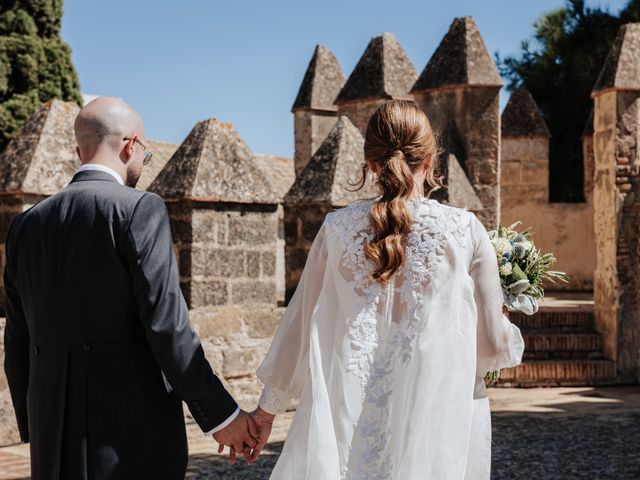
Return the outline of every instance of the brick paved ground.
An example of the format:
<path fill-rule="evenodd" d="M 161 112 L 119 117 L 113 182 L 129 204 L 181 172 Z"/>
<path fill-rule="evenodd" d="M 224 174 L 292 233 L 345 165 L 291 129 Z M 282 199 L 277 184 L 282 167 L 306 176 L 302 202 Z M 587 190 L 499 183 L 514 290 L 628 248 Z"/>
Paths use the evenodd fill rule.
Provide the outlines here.
<path fill-rule="evenodd" d="M 494 433 L 493 462 L 493 480 L 533 479 L 540 480 L 593 480 L 598 479 L 635 480 L 640 478 L 640 387 L 614 387 L 604 388 L 491 389 Z M 248 466 L 243 462 L 231 467 L 223 457 L 213 454 L 214 442 L 204 438 L 195 425 L 189 423 L 190 460 L 187 478 L 191 480 L 215 479 L 228 480 L 266 480 L 281 450 L 291 416 L 289 413 L 278 420 L 271 443 L 261 459 L 254 466 Z M 28 479 L 28 450 L 23 446 L 0 448 L 0 479 Z"/>

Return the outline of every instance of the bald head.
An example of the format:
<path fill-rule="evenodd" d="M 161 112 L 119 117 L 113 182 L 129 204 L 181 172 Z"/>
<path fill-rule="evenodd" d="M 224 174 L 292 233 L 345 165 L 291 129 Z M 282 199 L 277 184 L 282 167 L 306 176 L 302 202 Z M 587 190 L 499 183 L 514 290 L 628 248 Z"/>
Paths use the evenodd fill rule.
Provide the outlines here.
<path fill-rule="evenodd" d="M 121 177 L 126 185 L 134 188 L 139 178 L 142 170 L 144 155 L 144 125 L 140 115 L 122 100 L 110 97 L 99 97 L 89 103 L 81 110 L 76 118 L 74 127 L 76 139 L 78 145 L 77 152 L 82 164 L 100 164 L 111 168 Z"/>
<path fill-rule="evenodd" d="M 98 154 L 102 155 L 112 153 L 117 155 L 122 146 L 123 138 L 135 135 L 142 137 L 144 133 L 144 126 L 140 115 L 122 100 L 110 97 L 99 97 L 86 105 L 80 112 L 76 118 L 74 126 L 76 139 L 83 163 L 90 161 Z"/>

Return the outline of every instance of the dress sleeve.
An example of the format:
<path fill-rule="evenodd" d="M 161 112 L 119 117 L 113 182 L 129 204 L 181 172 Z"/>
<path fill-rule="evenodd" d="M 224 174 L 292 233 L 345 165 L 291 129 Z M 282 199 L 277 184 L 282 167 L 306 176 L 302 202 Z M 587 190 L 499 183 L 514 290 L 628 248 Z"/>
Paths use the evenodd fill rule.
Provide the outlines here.
<path fill-rule="evenodd" d="M 477 366 L 476 373 L 478 377 L 484 377 L 487 372 L 515 366 L 521 362 L 524 346 L 524 342 L 518 327 L 510 322 L 502 312 L 503 298 L 495 251 L 486 230 L 474 215 L 471 223 L 474 242 L 474 250 L 469 272 L 474 284 L 474 299 L 477 309 Z"/>
<path fill-rule="evenodd" d="M 311 319 L 315 309 L 322 286 L 326 267 L 327 255 L 325 240 L 325 227 L 323 224 L 313 243 L 297 288 L 285 312 L 266 357 L 257 371 L 257 377 L 265 384 L 259 404 L 262 409 L 273 414 L 283 413 L 289 406 L 292 400 L 300 395 L 306 383 L 309 370 L 309 352 Z"/>

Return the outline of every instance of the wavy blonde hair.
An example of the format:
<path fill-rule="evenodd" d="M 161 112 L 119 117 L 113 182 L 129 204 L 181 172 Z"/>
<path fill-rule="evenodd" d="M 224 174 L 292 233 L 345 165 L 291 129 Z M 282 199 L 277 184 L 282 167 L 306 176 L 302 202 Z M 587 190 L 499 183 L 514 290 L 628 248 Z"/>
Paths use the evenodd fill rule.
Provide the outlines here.
<path fill-rule="evenodd" d="M 366 162 L 363 168 L 363 181 L 367 171 L 369 162 L 377 164 L 381 167 L 375 183 L 381 191 L 381 197 L 371 208 L 370 217 L 374 238 L 364 246 L 364 254 L 374 264 L 373 279 L 385 285 L 393 274 L 401 268 L 405 260 L 405 249 L 413 221 L 405 203 L 414 192 L 414 172 L 421 168 L 425 169 L 425 188 L 428 196 L 443 186 L 441 177 L 435 174 L 435 166 L 439 151 L 438 142 L 426 115 L 415 102 L 392 100 L 378 106 L 369 118 L 365 135 L 364 154 Z"/>

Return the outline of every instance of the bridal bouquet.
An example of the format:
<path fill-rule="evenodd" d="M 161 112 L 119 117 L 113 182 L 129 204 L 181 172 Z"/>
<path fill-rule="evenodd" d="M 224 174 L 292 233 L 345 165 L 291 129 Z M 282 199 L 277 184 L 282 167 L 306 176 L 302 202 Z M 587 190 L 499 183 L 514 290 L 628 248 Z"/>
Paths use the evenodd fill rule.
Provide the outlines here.
<path fill-rule="evenodd" d="M 518 232 L 514 228 L 522 222 L 517 222 L 507 227 L 502 227 L 488 232 L 496 253 L 501 281 L 505 306 L 510 310 L 520 311 L 527 315 L 532 315 L 538 311 L 538 301 L 544 298 L 543 281 L 549 281 L 553 283 L 557 281 L 568 282 L 569 278 L 566 273 L 549 269 L 556 261 L 555 255 L 551 253 L 542 254 L 535 246 L 531 238 L 532 234 L 529 230 Z"/>
<path fill-rule="evenodd" d="M 517 222 L 507 227 L 502 227 L 488 232 L 496 253 L 502 287 L 503 297 L 506 314 L 509 310 L 520 311 L 527 315 L 532 315 L 538 311 L 538 301 L 544 299 L 543 281 L 547 280 L 553 283 L 557 281 L 568 282 L 569 278 L 566 273 L 549 269 L 556 261 L 555 255 L 551 253 L 542 254 L 535 246 L 531 238 L 532 234 L 529 230 L 518 232 L 514 228 L 522 222 Z M 499 378 L 500 371 L 491 371 L 484 377 L 488 383 L 495 383 Z"/>

